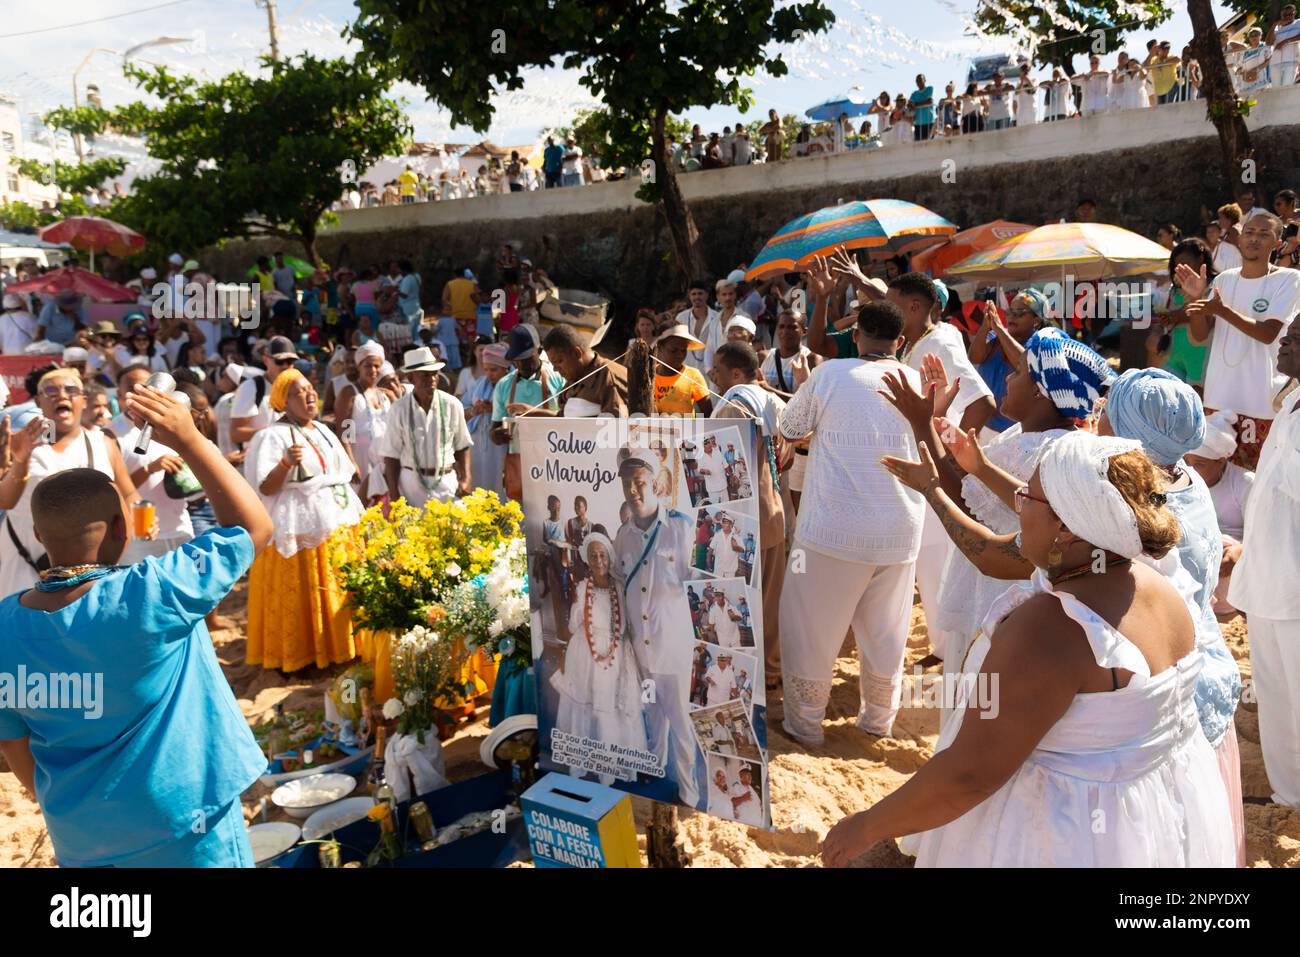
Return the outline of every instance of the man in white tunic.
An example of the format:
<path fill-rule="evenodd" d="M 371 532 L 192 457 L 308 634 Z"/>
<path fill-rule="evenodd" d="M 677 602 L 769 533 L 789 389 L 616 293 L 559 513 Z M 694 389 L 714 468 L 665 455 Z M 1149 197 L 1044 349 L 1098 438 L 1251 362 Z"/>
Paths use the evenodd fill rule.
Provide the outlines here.
<path fill-rule="evenodd" d="M 735 739 L 724 713 L 720 711 L 714 714 L 714 722 L 710 729 L 710 735 L 715 750 L 720 753 L 735 756 Z"/>
<path fill-rule="evenodd" d="M 709 782 L 708 812 L 716 816 L 729 819 L 733 817 L 734 813 L 732 802 L 730 798 L 730 787 L 725 769 L 718 768 Z"/>
<path fill-rule="evenodd" d="M 855 338 L 858 358 L 829 360 L 818 367 L 780 415 L 779 430 L 791 442 L 812 435 L 808 469 L 780 610 L 783 680 L 785 691 L 783 728 L 804 745 L 819 746 L 824 739 L 821 723 L 829 702 L 835 661 L 846 630 L 851 624 L 861 658 L 859 727 L 871 734 L 889 735 L 900 704 L 903 660 L 910 616 L 916 557 L 920 549 L 924 504 L 921 496 L 897 483 L 881 464 L 882 455 L 916 455 L 910 426 L 882 395 L 886 374 L 903 377 L 919 389 L 920 377 L 893 357 L 903 343 L 903 314 L 891 302 L 873 302 L 859 309 Z"/>
<path fill-rule="evenodd" d="M 703 504 L 716 504 L 728 501 L 727 492 L 726 463 L 725 456 L 719 448 L 715 437 L 709 436 L 703 440 L 701 453 L 698 463 L 699 472 L 705 480 L 706 496 Z"/>
<path fill-rule="evenodd" d="M 739 626 L 740 617 L 730 606 L 724 594 L 720 592 L 715 595 L 714 605 L 708 610 L 708 621 L 713 630 L 715 643 L 724 648 L 739 648 L 741 643 Z"/>
<path fill-rule="evenodd" d="M 389 494 L 402 497 L 411 505 L 422 506 L 432 499 L 443 501 L 469 493 L 473 487 L 470 460 L 473 442 L 466 423 L 463 405 L 453 396 L 436 388 L 437 372 L 444 366 L 426 346 L 406 353 L 403 370 L 414 387 L 390 407 L 381 449 Z"/>
<path fill-rule="evenodd" d="M 651 749 L 657 754 L 678 789 L 679 801 L 692 807 L 701 807 L 702 762 L 690 719 L 688 700 L 691 660 L 690 609 L 682 585 L 691 575 L 690 559 L 694 540 L 694 519 L 659 502 L 665 490 L 658 486 L 659 457 L 649 450 L 625 448 L 618 452 L 618 471 L 631 519 L 620 527 L 615 540 L 616 568 L 624 589 L 630 635 L 643 678 L 652 694 L 643 694 Z"/>
<path fill-rule="evenodd" d="M 1300 808 L 1300 589 L 1295 586 L 1300 577 L 1300 393 L 1292 392 L 1285 400 L 1262 449 L 1252 491 L 1246 505 L 1244 537 L 1227 595 L 1231 604 L 1247 613 L 1253 682 L 1258 705 L 1260 744 L 1275 803 Z M 1277 371 L 1288 378 L 1300 378 L 1300 320 L 1293 320 L 1278 343 Z"/>
<path fill-rule="evenodd" d="M 720 523 L 720 528 L 712 537 L 709 548 L 713 556 L 713 574 L 719 578 L 734 577 L 738 574 L 739 558 L 745 549 L 737 534 L 733 520 L 727 512 L 720 512 L 718 516 Z"/>
<path fill-rule="evenodd" d="M 724 704 L 731 700 L 736 687 L 735 674 L 732 668 L 732 660 L 730 655 L 722 654 L 706 673 L 705 680 L 707 686 L 706 701 L 706 707 L 710 707 Z"/>
<path fill-rule="evenodd" d="M 753 785 L 753 771 L 748 765 L 742 765 L 738 780 L 729 784 L 728 791 L 735 820 L 746 825 L 759 827 L 763 826 L 763 811 L 761 795 Z"/>

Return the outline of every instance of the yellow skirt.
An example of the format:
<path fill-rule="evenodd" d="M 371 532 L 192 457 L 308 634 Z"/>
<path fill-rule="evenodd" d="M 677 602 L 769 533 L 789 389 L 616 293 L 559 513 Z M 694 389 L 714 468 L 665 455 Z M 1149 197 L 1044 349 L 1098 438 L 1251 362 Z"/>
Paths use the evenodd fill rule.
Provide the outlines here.
<path fill-rule="evenodd" d="M 355 529 L 343 527 L 316 549 L 302 550 L 287 560 L 270 544 L 252 564 L 249 578 L 247 663 L 292 672 L 313 664 L 321 669 L 356 658 L 350 609 L 345 608 L 345 594 L 331 564 L 330 553 L 340 537 L 350 537 Z"/>

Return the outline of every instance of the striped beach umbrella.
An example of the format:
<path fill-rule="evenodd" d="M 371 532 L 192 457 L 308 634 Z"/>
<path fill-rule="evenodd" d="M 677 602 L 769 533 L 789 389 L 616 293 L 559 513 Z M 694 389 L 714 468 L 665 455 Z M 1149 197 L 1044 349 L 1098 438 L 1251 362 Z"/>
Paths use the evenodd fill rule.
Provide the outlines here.
<path fill-rule="evenodd" d="M 828 255 L 839 246 L 865 250 L 875 259 L 916 252 L 942 242 L 958 231 L 955 225 L 932 211 L 916 204 L 896 199 L 875 199 L 845 203 L 821 209 L 790 221 L 768 240 L 746 273 L 746 279 L 761 279 L 787 272 L 803 271 L 810 266 L 815 256 Z"/>
<path fill-rule="evenodd" d="M 1031 231 L 1034 226 L 999 219 L 963 230 L 952 236 L 948 241 L 925 250 L 912 257 L 911 264 L 912 271 L 925 272 L 936 278 L 942 278 L 949 267 L 976 253 L 1017 235 Z"/>
<path fill-rule="evenodd" d="M 1046 225 L 1009 238 L 949 266 L 947 276 L 988 283 L 1022 284 L 1027 282 L 1055 280 L 1068 275 L 1079 281 L 1091 281 L 1110 277 L 1146 274 L 1166 268 L 1170 253 L 1164 247 L 1138 234 L 1114 225 L 1095 223 L 1061 223 Z"/>

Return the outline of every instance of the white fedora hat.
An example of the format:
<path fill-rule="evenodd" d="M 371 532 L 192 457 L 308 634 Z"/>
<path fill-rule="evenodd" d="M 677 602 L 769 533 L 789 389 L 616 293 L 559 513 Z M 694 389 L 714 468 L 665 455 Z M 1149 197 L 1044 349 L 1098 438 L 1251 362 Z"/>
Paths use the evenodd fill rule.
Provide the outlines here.
<path fill-rule="evenodd" d="M 436 357 L 431 349 L 427 347 L 419 347 L 404 354 L 404 362 L 401 372 L 408 373 L 420 371 L 434 372 L 443 368 L 445 364 Z"/>

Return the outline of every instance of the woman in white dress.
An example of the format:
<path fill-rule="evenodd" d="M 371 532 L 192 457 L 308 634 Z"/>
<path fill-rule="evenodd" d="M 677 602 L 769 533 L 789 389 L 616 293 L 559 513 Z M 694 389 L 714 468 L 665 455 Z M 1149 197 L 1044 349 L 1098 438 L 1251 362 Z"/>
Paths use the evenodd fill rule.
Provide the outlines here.
<path fill-rule="evenodd" d="M 388 492 L 384 478 L 382 458 L 380 454 L 383 436 L 387 430 L 388 414 L 393 400 L 378 384 L 385 359 L 384 348 L 375 339 L 356 349 L 356 384 L 346 384 L 338 394 L 335 419 L 339 436 L 350 450 L 357 465 L 357 475 L 354 482 L 361 500 L 366 503 L 374 502 Z"/>
<path fill-rule="evenodd" d="M 38 579 L 37 565 L 43 564 L 44 549 L 35 537 L 30 503 L 32 491 L 43 478 L 71 469 L 92 468 L 112 478 L 128 509 L 140 498 L 116 445 L 103 430 L 83 428 L 82 419 L 86 403 L 84 384 L 74 369 L 58 367 L 40 378 L 35 395 L 41 414 L 9 438 L 12 463 L 0 481 L 0 509 L 6 511 L 0 532 L 0 598 L 33 587 Z"/>
<path fill-rule="evenodd" d="M 555 724 L 556 730 L 643 752 L 647 745 L 641 706 L 640 677 L 633 651 L 628 642 L 628 625 L 625 607 L 610 568 L 615 547 L 602 531 L 592 531 L 583 542 L 583 559 L 590 571 L 587 577 L 576 583 L 569 618 L 570 635 L 560 671 L 552 679 L 560 698 Z M 598 778 L 608 786 L 615 776 L 601 773 Z M 585 773 L 581 768 L 570 768 L 570 773 L 579 776 Z"/>
<path fill-rule="evenodd" d="M 1017 422 L 1000 434 L 982 450 L 958 429 L 944 427 L 945 441 L 955 452 L 956 471 L 948 469 L 942 450 L 932 449 L 947 495 L 967 514 L 997 536 L 1011 535 L 1020 530 L 1019 518 L 1008 503 L 980 479 L 990 465 L 1022 482 L 1028 481 L 1046 449 L 1086 420 L 1113 374 L 1104 357 L 1052 327 L 1041 328 L 1028 338 L 1013 372 L 1006 377 L 1006 390 L 999 412 Z M 944 568 L 937 609 L 926 608 L 927 619 L 951 638 L 945 650 L 945 673 L 951 674 L 960 664 L 991 604 L 1007 587 L 1007 578 L 1029 577 L 1031 567 L 1020 559 L 1021 572 L 986 567 L 988 547 L 954 535 L 955 547 Z M 899 379 L 890 398 L 911 425 L 919 443 L 930 440 L 930 408 Z M 1029 296 L 1018 296 L 1011 306 L 1031 305 L 1041 319 L 1045 304 Z M 934 379 L 947 392 L 946 371 L 927 364 L 927 379 Z"/>
<path fill-rule="evenodd" d="M 248 449 L 245 474 L 257 490 L 274 524 L 273 544 L 258 555 L 249 573 L 247 663 L 292 672 L 313 664 L 322 668 L 353 659 L 356 654 L 350 614 L 334 563 L 335 549 L 347 547 L 363 509 L 350 484 L 356 467 L 344 443 L 317 419 L 317 395 L 310 381 L 294 367 L 280 373 L 270 387 L 269 405 L 281 418 L 256 433 Z"/>
<path fill-rule="evenodd" d="M 1203 660 L 1196 646 L 1196 628 L 1183 597 L 1163 574 L 1134 559 L 1164 556 L 1178 541 L 1178 521 L 1164 503 L 1162 475 L 1135 442 L 1076 431 L 1051 445 L 1020 500 L 1023 554 L 1038 568 L 1030 582 L 1013 586 L 994 605 L 963 666 L 957 716 L 944 727 L 935 756 L 902 787 L 869 809 L 840 821 L 824 840 L 823 858 L 828 865 L 844 866 L 882 840 L 907 835 L 919 866 L 1231 867 L 1236 858 L 1226 790 L 1198 718 L 1193 690 Z M 983 691 L 993 687 L 996 711 Z"/>

